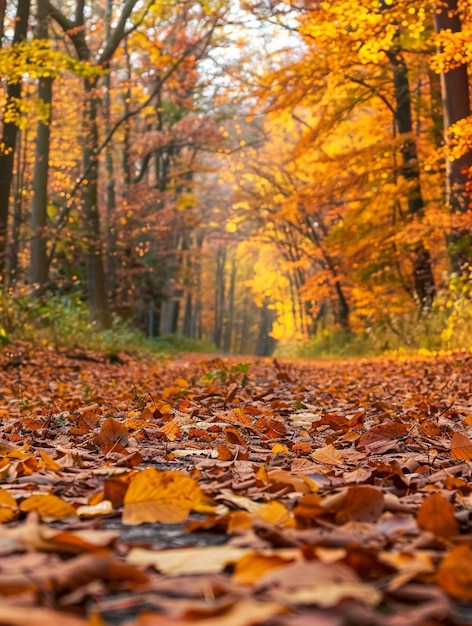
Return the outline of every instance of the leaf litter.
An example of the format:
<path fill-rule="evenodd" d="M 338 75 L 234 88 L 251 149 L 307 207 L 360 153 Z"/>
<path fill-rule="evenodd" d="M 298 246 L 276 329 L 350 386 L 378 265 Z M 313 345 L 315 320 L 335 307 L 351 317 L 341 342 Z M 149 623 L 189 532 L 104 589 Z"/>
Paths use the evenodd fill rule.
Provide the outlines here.
<path fill-rule="evenodd" d="M 357 625 L 410 626 L 472 624 L 472 478 L 471 357 L 466 353 L 423 359 L 390 359 L 313 362 L 183 356 L 173 361 L 158 361 L 126 355 L 107 360 L 106 355 L 30 351 L 21 344 L 0 351 L 0 624 L 14 625 L 54 623 L 97 626 L 212 625 L 252 626 Z"/>

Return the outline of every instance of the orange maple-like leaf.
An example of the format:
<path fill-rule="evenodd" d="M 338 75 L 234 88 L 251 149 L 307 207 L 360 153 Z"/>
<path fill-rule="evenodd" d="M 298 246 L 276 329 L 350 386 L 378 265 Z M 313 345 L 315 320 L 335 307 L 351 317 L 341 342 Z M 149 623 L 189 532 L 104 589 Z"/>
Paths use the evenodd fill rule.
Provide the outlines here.
<path fill-rule="evenodd" d="M 418 525 L 421 529 L 430 531 L 439 537 L 445 538 L 449 538 L 459 533 L 459 526 L 454 513 L 454 507 L 450 502 L 439 493 L 434 493 L 426 498 L 419 509 L 417 517 L 417 521 Z"/>
<path fill-rule="evenodd" d="M 198 505 L 202 498 L 202 494 L 198 485 L 195 480 L 177 471 L 159 471 L 154 468 L 149 468 L 139 472 L 131 481 L 124 499 L 124 508 L 122 520 L 124 524 L 135 525 L 147 522 L 176 523 L 184 521 L 188 516 L 191 510 Z"/>
<path fill-rule="evenodd" d="M 472 441 L 465 435 L 459 432 L 455 432 L 452 438 L 451 443 L 451 455 L 453 459 L 459 460 L 463 460 L 468 461 L 472 459 Z"/>
<path fill-rule="evenodd" d="M 466 601 L 472 601 L 472 548 L 468 545 L 464 544 L 456 547 L 449 553 L 445 557 L 439 566 L 436 579 L 439 586 L 448 593 L 461 600 Z"/>

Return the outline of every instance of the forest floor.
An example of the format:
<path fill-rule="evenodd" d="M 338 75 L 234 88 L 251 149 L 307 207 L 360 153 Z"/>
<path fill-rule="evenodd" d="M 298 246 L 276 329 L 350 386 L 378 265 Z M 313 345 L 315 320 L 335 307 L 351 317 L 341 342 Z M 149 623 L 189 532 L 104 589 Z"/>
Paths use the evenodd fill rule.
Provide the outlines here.
<path fill-rule="evenodd" d="M 127 355 L 39 352 L 15 344 L 0 351 L 0 625 L 176 626 L 306 626 L 419 626 L 472 624 L 472 356 L 466 353 L 427 359 L 395 359 L 279 362 L 272 359 L 183 356 L 169 362 Z"/>

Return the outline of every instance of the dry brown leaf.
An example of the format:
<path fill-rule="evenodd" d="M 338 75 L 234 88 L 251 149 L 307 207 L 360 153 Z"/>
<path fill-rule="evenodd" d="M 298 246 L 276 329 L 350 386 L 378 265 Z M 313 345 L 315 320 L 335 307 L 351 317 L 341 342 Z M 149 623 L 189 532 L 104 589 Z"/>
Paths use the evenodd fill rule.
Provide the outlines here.
<path fill-rule="evenodd" d="M 147 566 L 151 565 L 163 574 L 168 575 L 193 574 L 208 574 L 221 572 L 227 565 L 235 563 L 243 556 L 253 551 L 248 548 L 239 548 L 228 546 L 210 546 L 199 548 L 188 548 L 164 550 L 148 550 L 141 548 L 132 548 L 128 554 L 126 560 L 128 564 L 134 565 Z"/>
<path fill-rule="evenodd" d="M 225 435 L 226 443 L 230 445 L 236 445 L 245 446 L 246 442 L 237 428 L 233 427 L 224 427 L 223 431 Z"/>
<path fill-rule="evenodd" d="M 398 573 L 390 578 L 387 588 L 391 590 L 397 589 L 414 579 L 420 574 L 430 574 L 434 572 L 434 566 L 432 556 L 425 551 L 415 550 L 416 551 L 402 552 L 395 551 L 391 552 L 382 551 L 378 555 L 378 559 L 382 562 L 395 568 Z"/>
<path fill-rule="evenodd" d="M 439 537 L 446 538 L 450 538 L 458 534 L 459 530 L 459 525 L 454 513 L 454 507 L 449 500 L 445 498 L 439 493 L 434 493 L 426 498 L 419 509 L 417 517 L 418 526 L 424 530 L 427 530 Z"/>
<path fill-rule="evenodd" d="M 177 471 L 159 471 L 154 468 L 149 468 L 139 472 L 131 481 L 124 499 L 124 509 L 122 518 L 123 524 L 135 525 L 147 522 L 159 522 L 167 524 L 183 522 L 187 518 L 191 510 L 196 507 L 203 498 L 201 491 L 195 480 Z"/>
<path fill-rule="evenodd" d="M 346 496 L 336 514 L 336 522 L 340 524 L 350 521 L 373 523 L 378 520 L 383 511 L 384 505 L 384 497 L 381 490 L 370 486 L 354 486 L 348 488 Z"/>
<path fill-rule="evenodd" d="M 122 423 L 115 419 L 110 417 L 105 420 L 98 435 L 93 438 L 93 443 L 104 450 L 115 449 L 119 446 L 123 449 L 128 443 L 129 437 L 127 428 Z"/>
<path fill-rule="evenodd" d="M 472 441 L 465 435 L 456 431 L 453 435 L 451 442 L 451 455 L 453 459 L 459 460 L 470 461 L 472 458 Z"/>
<path fill-rule="evenodd" d="M 437 581 L 440 587 L 456 598 L 463 601 L 472 601 L 472 549 L 468 544 L 459 545 L 446 555 L 439 566 L 437 574 Z"/>
<path fill-rule="evenodd" d="M 246 598 L 225 606 L 205 607 L 205 611 L 189 609 L 179 617 L 175 617 L 149 614 L 141 615 L 137 626 L 187 626 L 192 623 L 198 626 L 257 626 L 265 623 L 279 615 L 290 612 L 282 604 L 273 602 L 260 602 L 252 599 Z"/>
<path fill-rule="evenodd" d="M 121 477 L 115 476 L 108 478 L 104 481 L 104 499 L 109 500 L 113 505 L 117 509 L 123 505 L 125 495 L 129 487 L 130 477 L 126 475 Z"/>
<path fill-rule="evenodd" d="M 368 606 L 375 606 L 381 601 L 383 594 L 373 586 L 363 583 L 353 571 L 342 563 L 333 563 L 327 564 L 314 561 L 299 562 L 272 570 L 261 577 L 256 586 L 259 589 L 277 588 L 277 596 L 299 604 L 315 604 L 322 607 L 332 607 L 347 599 L 355 599 Z"/>
<path fill-rule="evenodd" d="M 77 554 L 89 551 L 94 551 L 100 548 L 113 546 L 119 536 L 118 532 L 111 530 L 83 530 L 73 531 L 59 530 L 38 524 L 38 514 L 34 512 L 29 514 L 25 522 L 14 527 L 0 526 L 0 554 L 9 554 L 16 552 L 35 550 L 47 552 L 55 552 L 67 554 Z"/>
<path fill-rule="evenodd" d="M 14 606 L 0 603 L 0 623 L 6 626 L 43 626 L 47 625 L 74 626 L 90 626 L 90 621 L 66 613 L 44 608 L 37 608 L 28 606 L 24 607 Z"/>
<path fill-rule="evenodd" d="M 296 522 L 298 528 L 310 528 L 316 525 L 317 518 L 318 518 L 326 513 L 326 511 L 323 507 L 323 501 L 321 497 L 314 494 L 305 494 L 300 500 L 298 504 L 294 509 L 294 514 Z"/>
<path fill-rule="evenodd" d="M 373 427 L 363 433 L 357 442 L 357 448 L 365 448 L 370 452 L 379 454 L 391 449 L 396 446 L 397 442 L 408 434 L 409 429 L 407 425 L 400 422 L 388 421 Z"/>
<path fill-rule="evenodd" d="M 324 464 L 331 465 L 339 466 L 344 464 L 344 457 L 342 451 L 338 450 L 331 444 L 327 445 L 314 451 L 310 456 L 314 460 Z"/>

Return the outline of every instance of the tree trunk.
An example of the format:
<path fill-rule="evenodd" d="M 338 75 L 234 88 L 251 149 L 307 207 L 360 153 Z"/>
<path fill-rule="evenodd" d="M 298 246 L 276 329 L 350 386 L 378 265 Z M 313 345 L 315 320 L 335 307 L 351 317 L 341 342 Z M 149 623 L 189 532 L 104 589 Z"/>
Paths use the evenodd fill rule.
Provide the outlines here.
<path fill-rule="evenodd" d="M 84 187 L 82 198 L 82 207 L 84 219 L 84 236 L 86 248 L 85 255 L 91 313 L 92 319 L 102 328 L 109 328 L 111 324 L 111 319 L 108 305 L 106 284 L 102 251 L 103 245 L 101 238 L 100 219 L 98 203 L 98 142 L 99 138 L 97 120 L 99 109 L 99 101 L 95 92 L 96 88 L 96 79 L 84 79 L 84 86 L 86 99 L 83 117 L 84 134 L 83 161 L 84 171 L 88 172 L 87 183 Z"/>
<path fill-rule="evenodd" d="M 0 153 L 0 283 L 5 283 L 6 256 L 8 245 L 8 223 L 10 200 L 10 194 L 13 176 L 15 149 L 18 129 L 14 122 L 4 122 L 1 141 L 2 149 Z M 18 44 L 26 38 L 31 4 L 31 0 L 21 0 L 18 4 L 13 41 L 13 45 Z M 8 83 L 5 111 L 9 109 L 18 110 L 17 102 L 21 99 L 22 82 L 17 83 Z"/>
<path fill-rule="evenodd" d="M 217 347 L 221 347 L 223 335 L 223 319 L 225 295 L 225 275 L 226 253 L 226 248 L 223 246 L 219 246 L 216 252 L 216 265 L 215 288 L 214 311 L 214 342 Z"/>
<path fill-rule="evenodd" d="M 116 280 L 117 258 L 116 243 L 117 245 L 116 206 L 116 200 L 114 170 L 112 144 L 108 143 L 105 149 L 106 191 L 106 236 L 107 242 L 106 255 L 107 281 L 109 297 L 113 301 L 116 291 Z M 110 95 L 111 85 L 111 71 L 104 76 L 104 89 L 103 104 L 106 136 L 108 136 L 111 130 L 111 99 Z M 106 39 L 109 41 L 111 34 L 112 10 L 113 0 L 107 0 L 105 21 L 106 23 Z"/>
<path fill-rule="evenodd" d="M 447 142 L 449 127 L 459 121 L 466 118 L 471 114 L 467 65 L 463 64 L 455 68 L 441 74 L 441 85 L 442 91 L 444 124 Z M 472 165 L 472 149 L 454 161 L 447 161 L 446 182 L 447 201 L 453 213 L 463 213 L 469 209 L 470 199 L 470 194 L 467 190 L 468 172 Z M 450 259 L 453 272 L 457 275 L 468 275 L 471 251 L 471 233 L 461 228 L 454 227 L 450 237 Z M 461 20 L 458 11 L 458 0 L 446 0 L 435 10 L 435 27 L 437 32 L 449 30 L 454 33 L 461 32 L 462 28 Z"/>
<path fill-rule="evenodd" d="M 403 56 L 399 50 L 387 52 L 387 54 L 393 68 L 395 103 L 395 118 L 399 134 L 406 137 L 401 146 L 402 163 L 401 174 L 408 184 L 407 199 L 409 216 L 421 215 L 424 208 L 424 202 L 421 189 L 416 141 L 413 136 L 413 126 L 411 104 L 411 94 L 407 67 Z M 422 241 L 418 241 L 413 250 L 413 276 L 414 290 L 420 311 L 431 308 L 435 293 L 435 288 L 430 253 L 426 250 Z"/>
<path fill-rule="evenodd" d="M 38 121 L 36 139 L 34 168 L 32 184 L 33 190 L 31 221 L 32 239 L 31 237 L 30 256 L 29 281 L 31 285 L 36 285 L 40 294 L 47 282 L 49 270 L 47 252 L 47 238 L 46 234 L 47 218 L 48 190 L 49 154 L 50 146 L 50 131 L 53 77 L 43 77 L 39 79 L 38 96 L 47 112 L 47 119 Z M 36 38 L 45 40 L 48 36 L 47 14 L 42 9 L 42 3 L 38 2 L 38 23 L 36 33 Z"/>
<path fill-rule="evenodd" d="M 27 149 L 28 145 L 27 130 L 18 132 L 16 152 L 17 152 L 17 160 L 15 170 L 15 190 L 13 202 L 13 218 L 10 238 L 9 255 L 7 267 L 8 284 L 9 288 L 14 288 L 19 278 L 19 258 L 20 252 L 21 230 L 23 222 L 23 207 L 24 197 L 23 193 L 25 182 L 25 174 L 27 159 Z"/>
<path fill-rule="evenodd" d="M 1 48 L 3 44 L 4 32 L 4 23 L 6 11 L 6 0 L 0 0 L 0 48 Z"/>
<path fill-rule="evenodd" d="M 231 352 L 234 320 L 235 298 L 237 267 L 236 261 L 233 257 L 231 260 L 231 269 L 227 300 L 227 308 L 228 314 L 226 327 L 225 328 L 223 346 L 224 351 L 228 353 Z"/>

